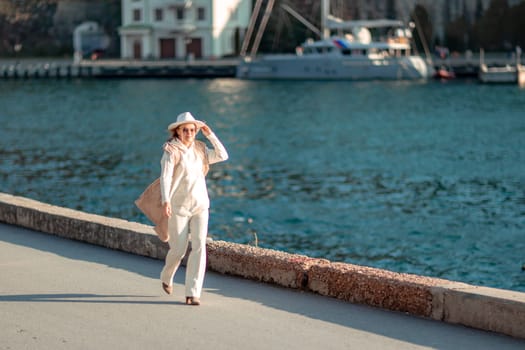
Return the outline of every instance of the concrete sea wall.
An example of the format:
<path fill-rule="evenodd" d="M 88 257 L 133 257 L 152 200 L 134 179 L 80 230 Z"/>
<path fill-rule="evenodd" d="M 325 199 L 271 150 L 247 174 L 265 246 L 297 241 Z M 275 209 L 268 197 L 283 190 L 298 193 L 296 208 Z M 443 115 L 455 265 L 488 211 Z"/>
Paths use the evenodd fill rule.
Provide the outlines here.
<path fill-rule="evenodd" d="M 447 280 L 393 272 L 385 270 L 343 263 L 337 263 L 326 260 L 222 241 L 209 240 L 207 244 L 208 268 L 217 272 L 307 291 L 352 302 L 437 320 L 500 333 L 525 339 L 525 293 L 477 286 Z M 158 240 L 151 226 L 87 213 L 51 205 L 26 198 L 0 193 L 0 222 L 19 226 L 59 236 L 158 259 L 164 259 L 168 245 Z"/>
<path fill-rule="evenodd" d="M 38 59 L 5 60 L 0 59 L 0 79 L 71 79 L 84 78 L 88 79 L 131 78 L 231 78 L 235 77 L 238 63 L 237 59 L 178 61 L 146 60 L 83 60 L 79 62 L 73 62 L 73 60 L 61 59 L 50 60 Z"/>

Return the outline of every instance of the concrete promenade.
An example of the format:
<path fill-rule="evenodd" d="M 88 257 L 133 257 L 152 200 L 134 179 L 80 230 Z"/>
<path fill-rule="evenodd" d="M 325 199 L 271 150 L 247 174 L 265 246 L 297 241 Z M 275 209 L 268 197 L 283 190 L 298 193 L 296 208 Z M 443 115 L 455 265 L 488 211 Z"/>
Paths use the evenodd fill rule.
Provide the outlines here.
<path fill-rule="evenodd" d="M 454 349 L 525 348 L 525 293 L 476 286 L 445 280 L 399 273 L 324 260 L 220 241 L 207 242 L 208 272 L 202 307 L 183 306 L 183 271 L 178 272 L 174 296 L 163 295 L 158 278 L 167 246 L 159 241 L 149 226 L 54 206 L 29 199 L 0 193 L 0 223 L 0 249 L 0 337 L 14 343 L 0 342 L 0 349 L 37 348 L 56 348 L 60 342 L 71 348 L 142 348 L 151 344 L 161 348 L 175 345 L 179 348 L 249 348 L 398 349 Z M 36 339 L 44 339 L 42 344 L 33 346 Z M 168 332 L 163 325 L 172 325 Z"/>
<path fill-rule="evenodd" d="M 164 295 L 158 279 L 162 261 L 117 251 L 41 233 L 11 225 L 0 224 L 0 349 L 259 349 L 501 349 L 525 349 L 525 341 L 493 333 L 345 302 L 335 299 L 210 272 L 206 276 L 202 305 L 198 307 L 184 305 L 183 268 L 177 273 L 173 296 Z"/>

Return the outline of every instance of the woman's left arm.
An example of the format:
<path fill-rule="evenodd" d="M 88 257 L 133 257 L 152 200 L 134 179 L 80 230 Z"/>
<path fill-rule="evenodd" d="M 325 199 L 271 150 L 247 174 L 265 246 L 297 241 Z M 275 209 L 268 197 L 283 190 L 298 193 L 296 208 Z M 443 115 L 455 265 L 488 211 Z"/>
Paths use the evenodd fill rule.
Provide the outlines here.
<path fill-rule="evenodd" d="M 213 149 L 207 149 L 208 162 L 211 164 L 227 160 L 228 158 L 228 153 L 223 145 L 217 137 L 207 125 L 203 125 L 202 129 L 204 136 L 209 140 L 213 147 Z"/>

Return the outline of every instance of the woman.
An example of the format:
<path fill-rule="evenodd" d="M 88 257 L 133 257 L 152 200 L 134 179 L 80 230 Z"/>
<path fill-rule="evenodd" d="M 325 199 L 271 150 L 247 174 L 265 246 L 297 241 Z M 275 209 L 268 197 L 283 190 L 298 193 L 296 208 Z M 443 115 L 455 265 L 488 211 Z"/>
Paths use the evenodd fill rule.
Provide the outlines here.
<path fill-rule="evenodd" d="M 209 212 L 209 199 L 205 180 L 205 176 L 210 164 L 225 161 L 228 157 L 227 151 L 209 127 L 201 121 L 196 120 L 188 111 L 179 115 L 176 122 L 169 125 L 168 130 L 171 134 L 171 138 L 164 145 L 164 151 L 161 161 L 161 171 L 160 184 L 164 215 L 168 217 L 169 247 L 164 266 L 160 276 L 163 289 L 167 294 L 171 294 L 173 290 L 173 278 L 186 252 L 191 232 L 191 241 L 192 247 L 187 264 L 185 284 L 186 304 L 191 305 L 200 305 L 200 300 L 206 265 L 206 241 Z M 214 149 L 208 149 L 204 143 L 194 139 L 200 129 L 212 145 Z"/>

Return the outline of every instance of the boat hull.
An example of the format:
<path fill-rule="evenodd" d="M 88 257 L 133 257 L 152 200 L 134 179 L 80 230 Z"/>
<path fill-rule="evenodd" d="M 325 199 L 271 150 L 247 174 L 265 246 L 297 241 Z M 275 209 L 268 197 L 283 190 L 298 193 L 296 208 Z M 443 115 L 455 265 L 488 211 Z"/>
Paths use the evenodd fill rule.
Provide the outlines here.
<path fill-rule="evenodd" d="M 516 71 L 510 72 L 493 72 L 490 71 L 486 72 L 481 72 L 480 71 L 479 78 L 482 83 L 488 83 L 501 84 L 510 83 L 515 84 L 517 81 L 517 75 Z"/>
<path fill-rule="evenodd" d="M 522 86 L 525 85 L 525 68 L 520 65 L 515 66 L 497 67 L 486 67 L 482 65 L 480 69 L 479 75 L 479 79 L 482 83 L 505 84 L 507 83 L 512 84 L 518 84 Z"/>
<path fill-rule="evenodd" d="M 435 72 L 421 57 L 417 56 L 389 57 L 377 59 L 364 58 L 349 58 L 338 56 L 332 57 L 281 55 L 279 56 L 266 56 L 253 60 L 242 60 L 237 69 L 237 77 L 243 79 L 301 79 L 324 80 L 405 80 L 426 79 L 432 77 Z"/>

